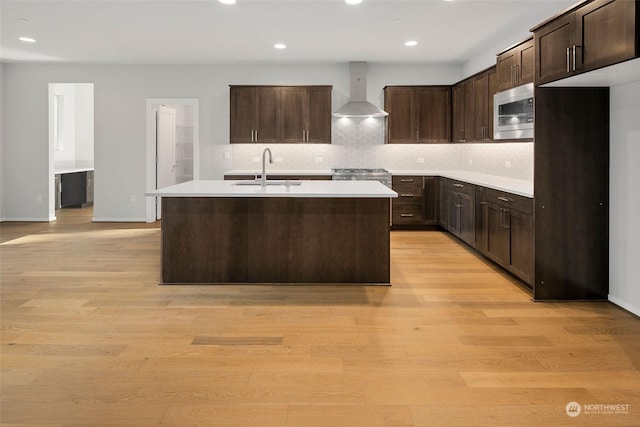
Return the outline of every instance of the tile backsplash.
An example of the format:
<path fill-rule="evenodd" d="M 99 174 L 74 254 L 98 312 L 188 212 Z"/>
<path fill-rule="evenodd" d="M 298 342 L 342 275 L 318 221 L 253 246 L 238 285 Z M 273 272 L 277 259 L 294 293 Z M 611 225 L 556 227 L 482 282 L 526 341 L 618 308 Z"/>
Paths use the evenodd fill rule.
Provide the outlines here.
<path fill-rule="evenodd" d="M 275 163 L 269 166 L 269 170 L 311 170 L 347 167 L 379 167 L 391 170 L 464 170 L 525 180 L 533 180 L 533 143 L 488 143 L 466 144 L 384 144 L 384 136 L 385 128 L 383 119 L 361 118 L 341 118 L 332 120 L 332 144 L 232 144 L 232 169 L 237 170 L 259 170 L 262 152 L 267 146 L 271 149 Z"/>

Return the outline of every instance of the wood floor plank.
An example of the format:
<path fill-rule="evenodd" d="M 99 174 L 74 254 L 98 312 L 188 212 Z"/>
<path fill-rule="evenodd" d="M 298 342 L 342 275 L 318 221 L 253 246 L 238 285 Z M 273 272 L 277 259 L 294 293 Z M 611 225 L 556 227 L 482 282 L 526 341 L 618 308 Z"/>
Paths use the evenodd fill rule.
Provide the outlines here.
<path fill-rule="evenodd" d="M 54 223 L 0 223 L 0 425 L 91 426 L 388 426 L 637 426 L 640 412 L 640 319 L 608 302 L 536 303 L 521 285 L 444 232 L 392 232 L 391 287 L 282 286 L 160 286 L 160 224 L 91 223 L 91 209 L 63 209 Z M 565 406 L 573 401 L 583 404 L 629 404 L 628 415 L 581 414 L 576 420 L 566 415 Z"/>

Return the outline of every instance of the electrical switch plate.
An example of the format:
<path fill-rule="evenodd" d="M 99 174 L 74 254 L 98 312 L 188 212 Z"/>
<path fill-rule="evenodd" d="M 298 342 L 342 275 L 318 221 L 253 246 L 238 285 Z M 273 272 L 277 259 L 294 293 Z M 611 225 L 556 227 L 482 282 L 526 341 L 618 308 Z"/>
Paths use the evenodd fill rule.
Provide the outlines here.
<path fill-rule="evenodd" d="M 135 203 L 136 201 L 136 195 L 132 195 L 134 194 L 130 195 L 130 201 L 131 203 Z"/>
<path fill-rule="evenodd" d="M 260 158 L 258 157 L 253 157 L 252 160 L 253 163 L 260 163 Z"/>
<path fill-rule="evenodd" d="M 424 158 L 417 158 L 417 163 L 424 163 Z"/>
<path fill-rule="evenodd" d="M 43 199 L 42 196 L 43 195 L 37 195 L 36 199 L 37 201 L 37 202 L 41 203 Z"/>
<path fill-rule="evenodd" d="M 315 162 L 318 163 L 322 163 L 323 161 L 323 157 L 315 157 Z"/>
<path fill-rule="evenodd" d="M 227 160 L 231 159 L 230 158 L 230 152 L 228 151 L 224 151 L 223 158 Z"/>
<path fill-rule="evenodd" d="M 511 168 L 511 162 L 507 160 L 506 162 L 505 160 L 505 167 L 507 168 Z"/>
<path fill-rule="evenodd" d="M 277 157 L 274 159 L 275 163 L 281 163 L 283 162 L 283 158 L 281 157 Z"/>
<path fill-rule="evenodd" d="M 473 159 L 469 158 L 468 160 L 468 164 L 471 165 L 473 164 Z"/>

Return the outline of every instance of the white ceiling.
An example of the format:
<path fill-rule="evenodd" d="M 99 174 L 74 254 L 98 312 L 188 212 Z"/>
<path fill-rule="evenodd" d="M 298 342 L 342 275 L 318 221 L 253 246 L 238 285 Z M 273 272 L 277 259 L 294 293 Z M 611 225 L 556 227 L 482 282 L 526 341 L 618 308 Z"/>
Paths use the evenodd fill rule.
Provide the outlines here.
<path fill-rule="evenodd" d="M 405 63 L 463 63 L 479 52 L 506 43 L 511 45 L 514 34 L 526 35 L 529 28 L 573 4 L 576 0 L 366 0 L 358 6 L 346 5 L 343 0 L 239 0 L 235 6 L 224 6 L 216 0 L 74 0 L 2 0 L 0 4 L 1 26 L 0 60 L 5 62 L 115 63 L 122 64 L 185 64 L 280 62 L 337 62 L 360 61 Z M 27 43 L 17 40 L 21 36 L 34 37 L 37 43 Z M 272 47 L 277 42 L 285 43 L 289 48 L 279 51 Z M 419 41 L 416 47 L 405 47 L 404 42 L 411 39 Z"/>

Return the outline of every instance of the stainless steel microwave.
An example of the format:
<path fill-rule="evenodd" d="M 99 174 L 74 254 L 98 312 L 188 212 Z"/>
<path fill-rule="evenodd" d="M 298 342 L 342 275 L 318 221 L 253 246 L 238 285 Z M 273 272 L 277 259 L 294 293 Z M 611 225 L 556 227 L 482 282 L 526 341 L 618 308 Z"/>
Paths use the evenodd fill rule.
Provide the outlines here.
<path fill-rule="evenodd" d="M 529 83 L 506 91 L 500 92 L 494 95 L 494 139 L 511 139 L 534 138 L 534 90 L 533 83 Z"/>

